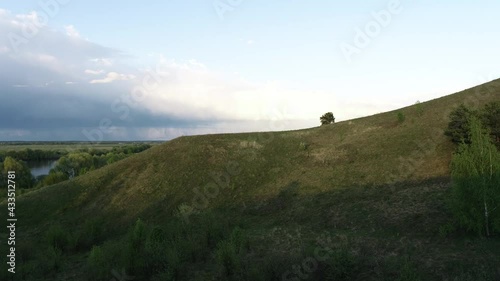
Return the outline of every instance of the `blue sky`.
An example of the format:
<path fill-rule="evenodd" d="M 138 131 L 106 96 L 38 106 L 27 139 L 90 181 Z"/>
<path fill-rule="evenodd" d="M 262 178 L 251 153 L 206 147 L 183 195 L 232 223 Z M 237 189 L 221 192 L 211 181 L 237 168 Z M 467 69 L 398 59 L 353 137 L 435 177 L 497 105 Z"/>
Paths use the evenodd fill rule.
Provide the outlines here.
<path fill-rule="evenodd" d="M 449 94 L 500 77 L 499 1 L 378 1 L 265 1 L 261 0 L 157 1 L 99 1 L 43 0 L 39 1 L 0 1 L 0 60 L 5 70 L 0 72 L 0 97 L 4 100 L 0 126 L 0 140 L 26 140 L 89 139 L 87 132 L 95 139 L 169 139 L 180 135 L 206 133 L 292 129 L 319 125 L 318 116 L 327 111 L 333 111 L 338 121 L 374 114 Z M 144 83 L 143 78 L 160 65 L 165 72 L 155 89 L 149 90 L 146 98 L 128 103 L 124 102 L 134 89 Z M 32 38 L 25 38 L 22 28 L 47 19 Z M 27 106 L 30 113 L 13 113 L 15 106 Z M 13 44 L 12 33 L 21 37 L 22 43 Z M 42 3 L 50 3 L 48 10 Z"/>

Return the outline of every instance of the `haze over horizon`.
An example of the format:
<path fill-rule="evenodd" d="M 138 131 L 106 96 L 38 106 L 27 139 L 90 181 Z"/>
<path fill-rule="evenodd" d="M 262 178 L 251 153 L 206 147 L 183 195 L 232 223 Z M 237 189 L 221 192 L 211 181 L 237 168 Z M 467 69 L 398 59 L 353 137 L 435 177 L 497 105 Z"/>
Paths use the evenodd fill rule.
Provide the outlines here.
<path fill-rule="evenodd" d="M 31 1 L 0 1 L 0 141 L 129 140 L 164 140 L 183 135 L 230 132 L 284 130 L 318 126 L 320 114 L 331 110 L 339 121 L 379 113 L 450 94 L 500 77 L 500 38 L 498 34 L 500 2 L 496 1 L 481 1 L 466 3 L 447 1 L 383 1 L 375 0 L 340 3 L 329 1 L 227 1 L 176 1 L 144 3 L 129 1 L 85 1 L 55 0 Z"/>

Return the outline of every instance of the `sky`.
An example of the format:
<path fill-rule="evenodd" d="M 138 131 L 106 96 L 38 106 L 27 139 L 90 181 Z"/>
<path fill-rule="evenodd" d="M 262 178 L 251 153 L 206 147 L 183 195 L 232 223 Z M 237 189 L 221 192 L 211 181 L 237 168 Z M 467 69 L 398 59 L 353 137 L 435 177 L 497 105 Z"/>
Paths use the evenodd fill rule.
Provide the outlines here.
<path fill-rule="evenodd" d="M 326 112 L 333 112 L 338 122 L 391 110 L 451 94 L 500 77 L 499 1 L 365 0 L 361 1 L 293 0 L 247 0 L 93 1 L 62 0 L 14 1 L 0 0 L 0 141 L 69 140 L 97 141 L 110 140 L 167 140 L 184 135 L 257 131 L 289 130 L 319 126 L 319 116 Z"/>

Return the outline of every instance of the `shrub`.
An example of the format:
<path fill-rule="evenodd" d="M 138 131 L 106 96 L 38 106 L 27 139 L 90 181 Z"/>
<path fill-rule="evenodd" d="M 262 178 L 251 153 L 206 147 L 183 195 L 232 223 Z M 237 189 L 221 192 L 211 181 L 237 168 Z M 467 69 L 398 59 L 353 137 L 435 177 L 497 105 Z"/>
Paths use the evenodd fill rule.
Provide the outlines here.
<path fill-rule="evenodd" d="M 78 235 L 77 247 L 87 250 L 94 245 L 101 242 L 104 230 L 103 229 L 103 221 L 100 219 L 93 218 L 95 219 L 89 219 L 85 221 L 82 231 Z"/>
<path fill-rule="evenodd" d="M 47 231 L 44 238 L 46 243 L 51 247 L 63 251 L 67 250 L 70 242 L 70 237 L 68 232 L 63 229 L 60 225 L 52 225 Z"/>
<path fill-rule="evenodd" d="M 62 252 L 59 248 L 51 246 L 49 246 L 43 253 L 40 258 L 41 258 L 41 262 L 42 272 L 45 274 L 56 271 L 56 272 L 60 270 L 62 268 L 63 262 L 62 256 Z"/>
<path fill-rule="evenodd" d="M 142 274 L 146 266 L 146 256 L 144 244 L 146 240 L 147 236 L 146 229 L 146 225 L 139 218 L 129 233 L 126 257 L 127 269 L 134 274 Z"/>
<path fill-rule="evenodd" d="M 243 258 L 245 254 L 249 248 L 249 244 L 248 239 L 242 229 L 236 227 L 232 232 L 229 239 L 219 242 L 217 246 L 216 253 L 216 258 L 220 271 L 223 276 L 229 277 L 238 275 L 242 273 L 243 263 Z"/>
<path fill-rule="evenodd" d="M 405 114 L 401 111 L 398 111 L 397 116 L 398 121 L 399 123 L 403 123 L 404 122 L 406 118 Z"/>
<path fill-rule="evenodd" d="M 165 253 L 168 247 L 165 233 L 163 229 L 159 227 L 155 227 L 149 234 L 145 244 L 146 254 L 148 267 L 150 272 L 158 273 L 163 272 L 167 269 L 167 256 Z"/>
<path fill-rule="evenodd" d="M 89 274 L 90 280 L 102 280 L 109 276 L 109 269 L 107 266 L 107 261 L 103 252 L 100 246 L 94 246 L 90 252 L 87 261 L 87 267 L 88 267 L 87 271 Z"/>

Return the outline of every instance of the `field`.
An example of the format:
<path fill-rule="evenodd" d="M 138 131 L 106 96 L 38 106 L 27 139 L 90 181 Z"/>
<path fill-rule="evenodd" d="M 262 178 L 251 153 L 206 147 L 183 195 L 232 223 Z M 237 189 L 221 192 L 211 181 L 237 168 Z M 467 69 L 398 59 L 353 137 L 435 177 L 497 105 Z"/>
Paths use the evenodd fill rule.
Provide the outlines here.
<path fill-rule="evenodd" d="M 455 228 L 447 203 L 450 185 L 450 160 L 455 147 L 444 135 L 449 113 L 461 103 L 479 107 L 488 102 L 500 100 L 500 79 L 469 90 L 398 110 L 340 123 L 297 131 L 181 137 L 77 178 L 22 195 L 17 200 L 20 271 L 15 280 L 111 280 L 122 267 L 137 280 L 500 280 L 500 240 L 496 237 L 485 239 Z M 154 256 L 156 241 L 162 246 L 160 256 Z M 54 237 L 63 237 L 63 245 L 54 242 Z M 95 237 L 83 243 L 82 237 Z M 321 257 L 325 251 L 329 253 L 324 261 Z M 0 208 L 7 209 L 5 200 Z"/>

